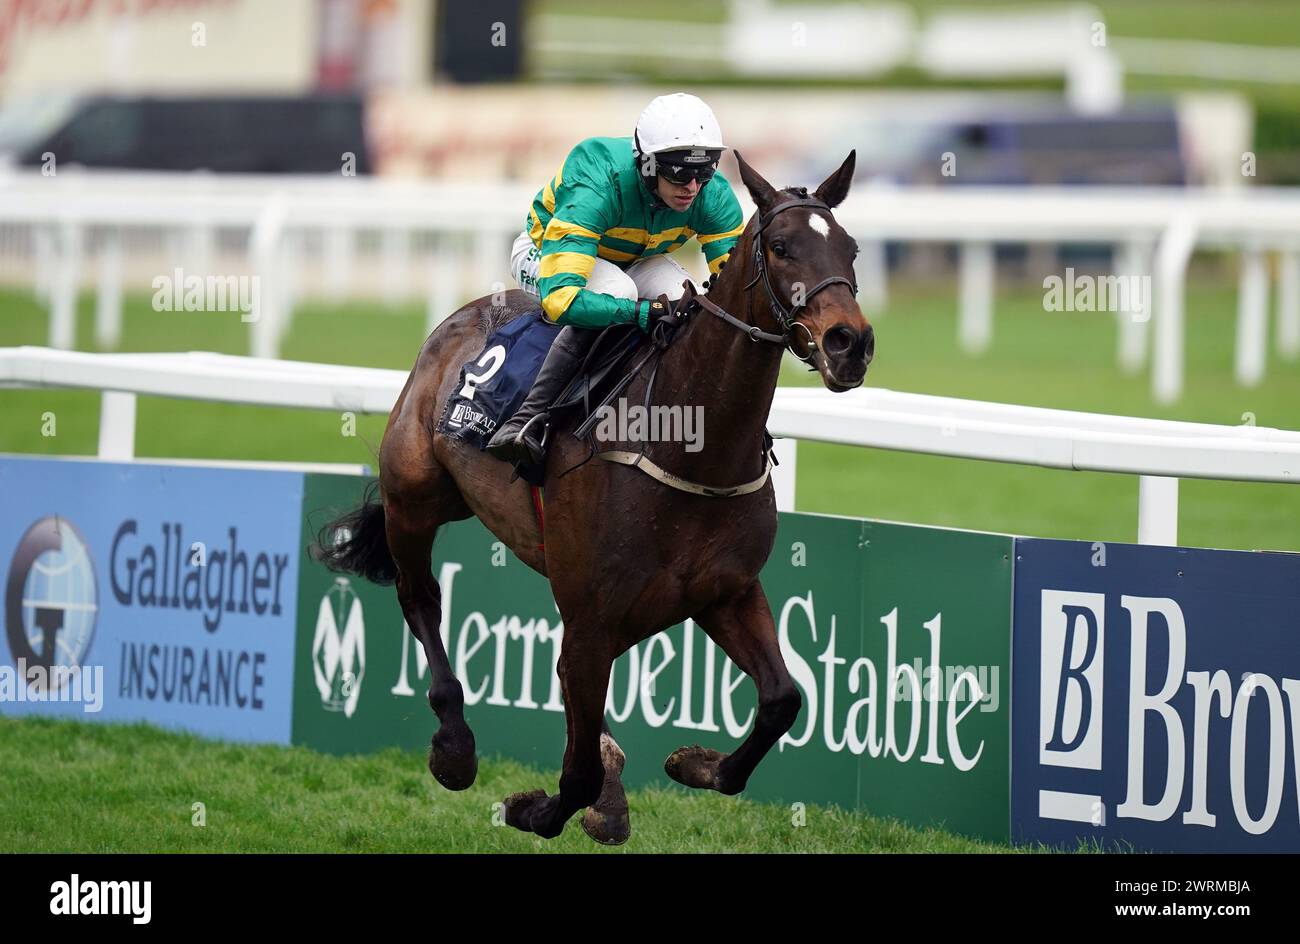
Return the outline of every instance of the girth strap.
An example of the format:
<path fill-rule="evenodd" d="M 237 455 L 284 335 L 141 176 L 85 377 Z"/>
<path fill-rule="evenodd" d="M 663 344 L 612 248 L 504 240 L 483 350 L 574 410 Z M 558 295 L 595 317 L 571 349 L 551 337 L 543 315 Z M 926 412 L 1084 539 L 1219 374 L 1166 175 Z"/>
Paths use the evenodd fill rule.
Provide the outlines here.
<path fill-rule="evenodd" d="M 678 490 L 699 495 L 718 498 L 733 497 L 749 494 L 763 487 L 769 477 L 773 464 L 770 450 L 765 456 L 765 468 L 760 477 L 749 482 L 734 486 L 722 487 L 710 486 L 692 482 L 670 473 L 655 463 L 643 452 L 642 453 L 614 450 L 598 453 L 596 457 L 608 461 L 626 465 L 636 468 L 662 483 Z"/>

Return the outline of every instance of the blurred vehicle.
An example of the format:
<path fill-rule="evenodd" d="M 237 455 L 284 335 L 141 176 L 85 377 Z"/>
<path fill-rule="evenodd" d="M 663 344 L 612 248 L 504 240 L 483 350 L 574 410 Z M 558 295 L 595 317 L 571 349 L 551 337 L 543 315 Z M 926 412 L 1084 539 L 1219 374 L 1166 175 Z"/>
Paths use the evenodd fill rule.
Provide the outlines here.
<path fill-rule="evenodd" d="M 854 140 L 870 142 L 859 150 L 858 178 L 885 180 L 908 185 L 1187 185 L 1188 172 L 1180 144 L 1180 128 L 1173 105 L 1136 108 L 1105 116 L 1084 116 L 1068 111 L 1030 111 L 960 119 L 872 122 L 855 130 Z M 943 154 L 954 154 L 952 172 L 944 173 Z"/>
<path fill-rule="evenodd" d="M 0 110 L 0 162 L 20 166 L 40 166 L 51 153 L 59 164 L 102 168 L 181 171 L 205 169 L 217 172 L 270 174 L 339 172 L 346 152 L 355 155 L 355 173 L 370 174 L 371 162 L 366 140 L 363 99 L 352 96 L 48 96 L 16 102 Z"/>
<path fill-rule="evenodd" d="M 1194 182 L 1175 105 L 1155 102 L 1135 105 L 1107 116 L 1083 115 L 1064 107 L 1041 104 L 992 107 L 983 114 L 951 110 L 913 117 L 897 114 L 866 119 L 842 135 L 840 148 L 829 147 L 830 155 L 850 146 L 858 147 L 857 181 L 904 186 L 1186 186 Z M 1091 269 L 1110 264 L 1110 247 L 1091 245 L 1030 246 L 1003 242 L 995 248 L 997 261 L 1034 273 L 1061 264 Z M 939 265 L 955 268 L 959 250 L 954 246 L 922 248 L 887 242 L 885 261 L 890 270 L 905 268 L 920 274 Z M 814 179 L 825 167 L 809 163 L 805 175 Z"/>

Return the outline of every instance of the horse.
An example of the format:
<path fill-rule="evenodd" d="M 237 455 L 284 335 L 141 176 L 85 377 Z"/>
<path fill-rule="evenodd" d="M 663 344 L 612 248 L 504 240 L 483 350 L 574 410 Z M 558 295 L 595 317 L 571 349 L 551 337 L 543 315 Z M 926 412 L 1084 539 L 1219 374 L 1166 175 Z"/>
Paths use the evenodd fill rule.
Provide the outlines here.
<path fill-rule="evenodd" d="M 459 372 L 498 327 L 538 307 L 536 298 L 517 290 L 481 298 L 452 313 L 426 340 L 390 415 L 379 451 L 379 475 L 359 507 L 325 526 L 312 552 L 326 566 L 383 584 L 393 583 L 407 623 L 426 653 L 431 676 L 428 699 L 439 725 L 431 740 L 428 765 L 433 778 L 450 791 L 469 788 L 477 775 L 476 741 L 464 717 L 463 689 L 450 666 L 439 632 L 442 593 L 431 568 L 431 548 L 439 526 L 474 515 L 525 564 L 547 577 L 564 626 L 558 666 L 568 734 L 557 794 L 536 790 L 504 798 L 506 824 L 551 839 L 583 808 L 582 828 L 599 843 L 626 842 L 631 826 L 621 777 L 625 756 L 604 719 L 611 666 L 620 653 L 690 617 L 757 686 L 758 705 L 753 729 L 731 754 L 695 745 L 679 748 L 665 760 L 666 775 L 688 787 L 739 795 L 758 763 L 795 722 L 803 703 L 782 656 L 771 610 L 758 577 L 774 545 L 777 517 L 765 428 L 785 349 L 808 363 L 832 392 L 860 386 L 875 349 L 874 330 L 855 302 L 854 241 L 832 216 L 851 188 L 854 152 L 810 196 L 805 188 L 776 189 L 735 153 L 740 176 L 757 208 L 706 296 L 687 282 L 678 310 L 690 312 L 655 362 L 641 362 L 626 390 L 630 401 L 702 406 L 707 432 L 702 447 L 670 442 L 649 443 L 636 466 L 593 458 L 590 443 L 570 435 L 582 420 L 572 412 L 552 415 L 545 469 L 544 537 L 528 485 L 506 464 L 436 429 L 445 402 L 459 381 Z"/>

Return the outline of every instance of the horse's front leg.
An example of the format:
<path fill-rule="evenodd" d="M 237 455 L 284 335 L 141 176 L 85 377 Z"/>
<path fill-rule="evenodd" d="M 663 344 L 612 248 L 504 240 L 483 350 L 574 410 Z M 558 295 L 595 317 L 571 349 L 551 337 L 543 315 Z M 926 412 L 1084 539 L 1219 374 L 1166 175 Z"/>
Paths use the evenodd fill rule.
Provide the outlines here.
<path fill-rule="evenodd" d="M 697 616 L 696 621 L 736 665 L 754 679 L 758 690 L 758 708 L 754 727 L 742 745 L 729 756 L 697 745 L 678 749 L 665 761 L 665 771 L 674 780 L 690 787 L 715 790 L 731 795 L 740 793 L 762 758 L 793 725 L 801 708 L 802 700 L 784 662 L 770 609 L 760 584 L 756 581 L 738 597 L 714 605 Z"/>
<path fill-rule="evenodd" d="M 568 819 L 578 810 L 594 805 L 600 799 L 605 779 L 601 740 L 607 686 L 613 661 L 608 644 L 595 633 L 585 632 L 566 617 L 563 642 L 558 667 L 565 705 L 568 736 L 558 794 L 549 797 L 541 790 L 511 795 L 503 803 L 506 824 L 548 838 L 559 835 Z"/>

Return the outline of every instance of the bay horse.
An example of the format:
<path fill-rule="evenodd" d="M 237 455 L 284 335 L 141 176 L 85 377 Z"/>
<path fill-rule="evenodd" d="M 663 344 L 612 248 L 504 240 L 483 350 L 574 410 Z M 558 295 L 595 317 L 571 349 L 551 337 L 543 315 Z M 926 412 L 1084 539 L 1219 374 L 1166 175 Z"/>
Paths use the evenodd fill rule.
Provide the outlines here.
<path fill-rule="evenodd" d="M 793 726 L 803 702 L 783 660 L 772 614 L 758 576 L 774 545 L 778 515 L 763 441 L 784 350 L 808 362 L 833 392 L 860 386 L 874 352 L 874 331 L 857 306 L 853 267 L 856 245 L 830 212 L 848 193 L 854 172 L 854 153 L 809 196 L 805 189 L 776 190 L 736 153 L 741 178 L 757 208 L 706 297 L 687 284 L 681 307 L 691 312 L 657 362 L 643 365 L 627 389 L 628 402 L 640 403 L 651 382 L 654 405 L 702 406 L 707 430 L 702 449 L 688 452 L 684 443 L 656 442 L 643 448 L 676 487 L 626 465 L 592 459 L 588 444 L 570 434 L 582 418 L 558 413 L 548 437 L 544 542 L 528 485 L 507 464 L 436 430 L 446 399 L 456 388 L 460 371 L 498 327 L 537 307 L 537 299 L 518 290 L 479 299 L 453 313 L 427 339 L 389 418 L 379 453 L 378 501 L 369 494 L 360 507 L 326 526 L 313 552 L 329 567 L 395 586 L 405 619 L 426 653 L 430 672 L 429 704 L 439 721 L 427 762 L 434 778 L 451 791 L 469 788 L 477 774 L 476 741 L 463 715 L 463 687 L 453 674 L 440 636 L 441 591 L 431 569 L 431 546 L 440 525 L 474 515 L 527 565 L 548 578 L 564 627 L 558 667 L 568 728 L 558 794 L 537 790 L 504 799 L 505 822 L 548 839 L 557 835 L 574 812 L 586 808 L 582 826 L 598 842 L 617 845 L 631 834 L 621 774 L 625 758 L 603 718 L 613 660 L 648 637 L 690 618 L 757 684 L 758 706 L 754 728 L 730 755 L 695 745 L 677 750 L 664 762 L 667 775 L 685 786 L 738 795 L 765 754 Z"/>

